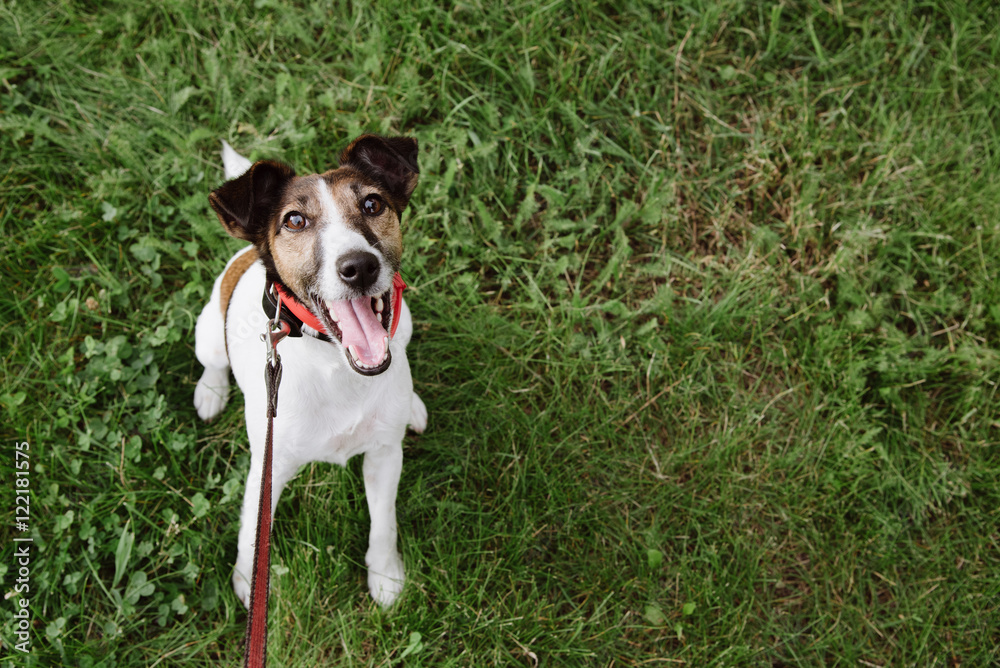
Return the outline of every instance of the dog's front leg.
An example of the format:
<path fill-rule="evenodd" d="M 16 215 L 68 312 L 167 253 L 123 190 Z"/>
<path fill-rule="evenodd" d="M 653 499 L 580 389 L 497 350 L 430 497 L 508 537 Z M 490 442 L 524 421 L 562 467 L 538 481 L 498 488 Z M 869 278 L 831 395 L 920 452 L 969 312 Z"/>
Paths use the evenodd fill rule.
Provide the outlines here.
<path fill-rule="evenodd" d="M 371 522 L 369 545 L 366 557 L 369 589 L 372 596 L 382 607 L 388 607 L 394 602 L 402 590 L 405 577 L 403 563 L 397 549 L 396 501 L 398 484 L 401 472 L 403 455 L 401 442 L 394 445 L 385 445 L 365 454 L 363 466 L 364 481 Z"/>

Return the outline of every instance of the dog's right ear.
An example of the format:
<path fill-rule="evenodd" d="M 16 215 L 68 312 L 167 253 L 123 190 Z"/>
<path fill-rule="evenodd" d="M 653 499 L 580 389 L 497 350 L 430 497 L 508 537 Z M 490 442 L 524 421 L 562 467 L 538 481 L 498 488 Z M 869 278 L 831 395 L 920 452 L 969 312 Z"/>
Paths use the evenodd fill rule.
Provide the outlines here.
<path fill-rule="evenodd" d="M 272 161 L 259 161 L 251 166 L 244 174 L 225 183 L 209 195 L 210 203 L 228 233 L 238 239 L 254 242 L 280 202 L 281 195 L 288 181 L 295 176 L 294 170 L 288 165 Z"/>

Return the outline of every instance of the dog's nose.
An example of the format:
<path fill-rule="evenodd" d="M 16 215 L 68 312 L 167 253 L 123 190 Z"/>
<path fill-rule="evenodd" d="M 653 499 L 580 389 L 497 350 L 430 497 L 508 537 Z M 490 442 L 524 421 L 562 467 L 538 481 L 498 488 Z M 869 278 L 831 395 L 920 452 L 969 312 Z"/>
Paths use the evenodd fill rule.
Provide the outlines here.
<path fill-rule="evenodd" d="M 337 269 L 341 278 L 346 284 L 363 292 L 376 282 L 379 276 L 380 266 L 378 258 L 372 253 L 365 251 L 351 251 L 340 258 L 337 262 Z"/>

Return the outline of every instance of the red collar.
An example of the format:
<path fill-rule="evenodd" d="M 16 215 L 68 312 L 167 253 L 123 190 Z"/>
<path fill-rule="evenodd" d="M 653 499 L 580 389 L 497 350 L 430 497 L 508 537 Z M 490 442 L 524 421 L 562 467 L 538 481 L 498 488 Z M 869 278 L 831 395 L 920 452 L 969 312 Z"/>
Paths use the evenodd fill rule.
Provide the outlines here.
<path fill-rule="evenodd" d="M 304 305 L 299 301 L 281 284 L 275 282 L 274 286 L 281 297 L 281 305 L 287 309 L 304 324 L 316 331 L 322 333 L 326 332 L 325 328 L 315 315 Z M 394 337 L 401 315 L 402 293 L 407 286 L 398 271 L 393 277 L 391 302 L 392 316 L 392 321 L 389 331 L 390 337 Z"/>

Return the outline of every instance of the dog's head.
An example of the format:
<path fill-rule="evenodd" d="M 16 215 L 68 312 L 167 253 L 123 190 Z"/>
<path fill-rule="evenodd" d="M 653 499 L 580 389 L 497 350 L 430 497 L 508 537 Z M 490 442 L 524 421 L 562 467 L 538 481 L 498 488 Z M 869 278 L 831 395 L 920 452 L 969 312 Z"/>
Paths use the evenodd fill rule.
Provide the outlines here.
<path fill-rule="evenodd" d="M 213 191 L 208 199 L 229 235 L 253 243 L 266 268 L 268 279 L 284 286 L 315 315 L 330 336 L 342 346 L 349 365 L 360 374 L 375 375 L 387 369 L 391 361 L 388 348 L 389 326 L 393 319 L 391 294 L 393 277 L 399 269 L 402 251 L 401 216 L 418 181 L 417 142 L 413 138 L 366 135 L 357 138 L 341 154 L 339 167 L 321 174 L 297 176 L 291 167 L 274 161 L 258 161 L 243 174 Z"/>

